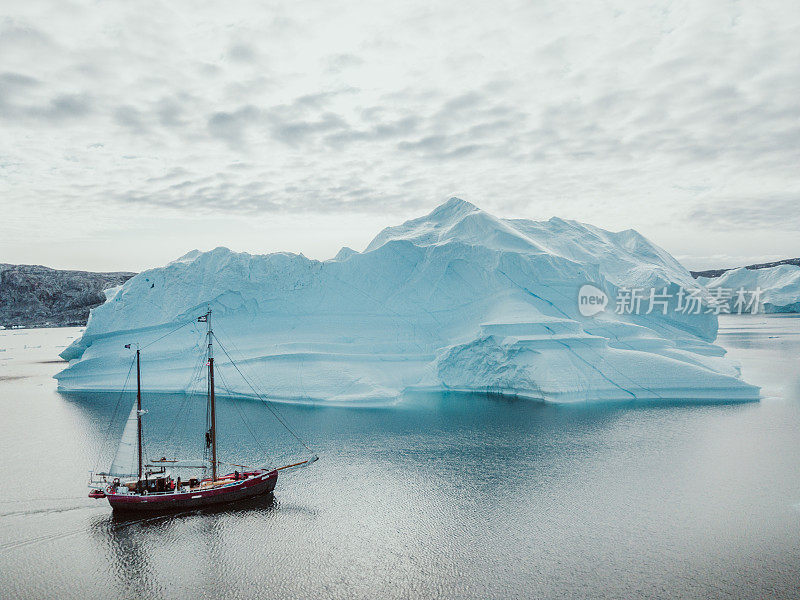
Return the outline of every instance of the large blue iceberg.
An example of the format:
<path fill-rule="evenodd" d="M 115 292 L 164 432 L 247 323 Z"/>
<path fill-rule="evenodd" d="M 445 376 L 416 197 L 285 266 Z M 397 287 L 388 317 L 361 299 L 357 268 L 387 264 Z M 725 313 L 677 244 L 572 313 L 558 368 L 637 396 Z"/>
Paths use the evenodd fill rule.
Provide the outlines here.
<path fill-rule="evenodd" d="M 130 366 L 129 342 L 143 345 L 144 383 L 149 390 L 185 391 L 191 382 L 204 324 L 192 321 L 210 305 L 219 339 L 243 371 L 272 399 L 336 403 L 393 402 L 410 390 L 483 391 L 553 402 L 652 400 L 757 400 L 759 389 L 742 381 L 738 369 L 715 344 L 717 318 L 704 299 L 699 313 L 678 310 L 677 290 L 696 288 L 690 273 L 674 258 L 632 230 L 614 233 L 581 223 L 554 218 L 544 222 L 499 218 L 454 197 L 428 215 L 382 231 L 362 253 L 344 248 L 335 258 L 321 262 L 291 253 L 252 255 L 219 248 L 209 252 L 192 252 L 166 266 L 141 273 L 107 294 L 107 301 L 92 312 L 84 334 L 62 353 L 70 366 L 57 375 L 61 390 L 119 390 Z M 616 314 L 613 298 L 630 289 L 667 291 L 670 303 L 648 313 L 646 300 L 637 314 Z M 588 283 L 611 299 L 606 309 L 593 316 L 584 316 L 579 309 L 578 291 Z M 225 393 L 247 395 L 252 391 L 223 354 L 217 354 L 217 368 L 225 382 Z M 190 324 L 159 340 L 185 322 Z"/>

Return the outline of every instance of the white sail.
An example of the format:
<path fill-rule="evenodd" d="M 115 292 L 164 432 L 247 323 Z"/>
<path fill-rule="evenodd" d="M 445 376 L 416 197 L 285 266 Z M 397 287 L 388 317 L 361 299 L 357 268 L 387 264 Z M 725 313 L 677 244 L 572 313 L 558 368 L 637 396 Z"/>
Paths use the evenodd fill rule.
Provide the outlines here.
<path fill-rule="evenodd" d="M 138 457 L 137 440 L 138 436 L 137 417 L 137 405 L 135 401 L 128 418 L 116 453 L 110 468 L 109 474 L 116 477 L 138 477 Z"/>

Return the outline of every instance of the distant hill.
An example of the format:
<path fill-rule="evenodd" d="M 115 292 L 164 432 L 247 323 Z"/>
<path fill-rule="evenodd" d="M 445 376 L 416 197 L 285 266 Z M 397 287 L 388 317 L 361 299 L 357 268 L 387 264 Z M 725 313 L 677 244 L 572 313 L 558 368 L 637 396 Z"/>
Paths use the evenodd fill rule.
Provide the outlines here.
<path fill-rule="evenodd" d="M 124 272 L 101 273 L 82 271 L 59 270 L 37 265 L 17 265 L 0 263 L 0 325 L 7 327 L 49 327 L 86 325 L 90 309 L 106 301 L 102 290 L 119 285 L 131 278 L 136 273 Z"/>
<path fill-rule="evenodd" d="M 773 262 L 749 265 L 748 265 L 743 268 L 750 270 L 756 270 L 769 268 L 781 265 L 791 265 L 800 266 L 800 258 L 791 258 Z M 722 276 L 725 273 L 741 267 L 735 267 L 733 268 L 718 269 L 701 271 L 691 271 L 691 275 L 695 278 L 701 277 L 714 278 Z"/>

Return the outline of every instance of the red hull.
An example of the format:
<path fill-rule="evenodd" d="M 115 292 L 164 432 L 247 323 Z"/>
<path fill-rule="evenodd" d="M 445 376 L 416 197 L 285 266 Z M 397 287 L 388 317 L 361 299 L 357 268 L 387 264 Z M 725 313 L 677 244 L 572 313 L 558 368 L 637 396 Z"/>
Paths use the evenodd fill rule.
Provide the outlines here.
<path fill-rule="evenodd" d="M 151 512 L 190 509 L 230 502 L 244 499 L 272 492 L 275 487 L 278 475 L 277 470 L 262 473 L 243 481 L 233 481 L 227 485 L 205 490 L 194 490 L 183 493 L 151 494 L 147 495 L 106 493 L 107 497 L 113 510 L 123 512 Z"/>

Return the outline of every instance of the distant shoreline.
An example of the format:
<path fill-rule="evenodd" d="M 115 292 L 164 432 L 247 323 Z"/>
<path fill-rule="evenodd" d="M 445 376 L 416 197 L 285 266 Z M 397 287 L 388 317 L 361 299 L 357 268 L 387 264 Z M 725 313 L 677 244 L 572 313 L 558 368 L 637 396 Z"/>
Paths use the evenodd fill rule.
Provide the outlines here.
<path fill-rule="evenodd" d="M 121 285 L 136 274 L 129 272 L 111 272 L 105 273 L 71 270 L 59 270 L 37 265 L 16 265 L 0 263 L 0 325 L 6 329 L 21 328 L 81 327 L 86 325 L 91 309 L 106 302 L 106 290 Z"/>

